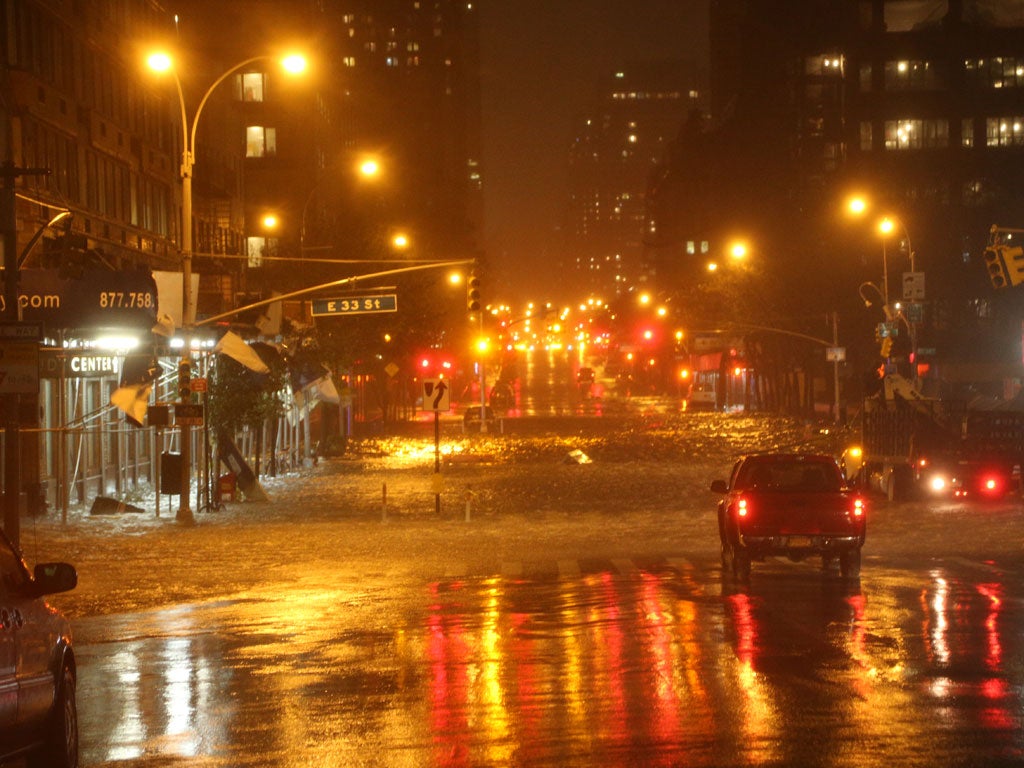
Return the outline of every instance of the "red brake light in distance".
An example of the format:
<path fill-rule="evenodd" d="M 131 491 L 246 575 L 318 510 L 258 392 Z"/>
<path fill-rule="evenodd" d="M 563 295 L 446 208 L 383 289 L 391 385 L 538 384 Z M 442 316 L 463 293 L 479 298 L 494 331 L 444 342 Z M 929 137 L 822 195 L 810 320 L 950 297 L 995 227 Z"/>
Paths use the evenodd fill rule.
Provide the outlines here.
<path fill-rule="evenodd" d="M 980 491 L 986 495 L 993 496 L 1000 494 L 1003 490 L 1003 480 L 1001 476 L 993 473 L 982 477 L 980 485 Z"/>

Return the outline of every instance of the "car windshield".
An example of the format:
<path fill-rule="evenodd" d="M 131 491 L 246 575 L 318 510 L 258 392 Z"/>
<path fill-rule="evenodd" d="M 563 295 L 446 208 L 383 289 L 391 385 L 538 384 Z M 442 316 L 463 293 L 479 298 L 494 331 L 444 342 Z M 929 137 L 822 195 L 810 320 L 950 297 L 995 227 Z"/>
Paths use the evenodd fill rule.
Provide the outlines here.
<path fill-rule="evenodd" d="M 813 491 L 832 492 L 840 490 L 841 482 L 837 467 L 823 461 L 811 462 L 795 459 L 791 461 L 754 462 L 743 468 L 737 480 L 737 486 L 742 489 L 754 488 L 763 490 L 790 491 Z"/>

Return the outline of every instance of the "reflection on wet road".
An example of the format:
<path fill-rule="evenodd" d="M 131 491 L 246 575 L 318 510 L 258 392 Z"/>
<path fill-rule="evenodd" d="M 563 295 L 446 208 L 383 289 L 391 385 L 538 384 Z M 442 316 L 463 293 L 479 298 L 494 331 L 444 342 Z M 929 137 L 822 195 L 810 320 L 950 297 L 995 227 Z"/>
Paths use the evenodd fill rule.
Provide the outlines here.
<path fill-rule="evenodd" d="M 308 573 L 297 583 L 236 595 L 224 601 L 140 614 L 82 619 L 76 628 L 80 658 L 83 766 L 297 766 L 703 765 L 1006 765 L 1024 762 L 1021 578 L 980 563 L 946 561 L 896 569 L 870 562 L 859 586 L 821 573 L 809 564 L 759 563 L 749 587 L 723 585 L 717 562 L 680 558 L 648 562 L 626 560 L 506 565 L 494 573 L 424 583 L 387 575 L 340 585 L 336 575 Z"/>

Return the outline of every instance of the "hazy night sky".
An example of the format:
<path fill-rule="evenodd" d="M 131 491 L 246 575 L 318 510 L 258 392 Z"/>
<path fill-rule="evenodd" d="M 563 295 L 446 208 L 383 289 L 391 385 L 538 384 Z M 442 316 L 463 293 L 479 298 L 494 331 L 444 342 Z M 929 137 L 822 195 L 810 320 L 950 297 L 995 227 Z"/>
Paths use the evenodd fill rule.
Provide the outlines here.
<path fill-rule="evenodd" d="M 708 0 L 480 0 L 485 218 L 484 245 L 490 267 L 489 278 L 497 282 L 492 299 L 546 298 L 544 286 L 563 279 L 553 271 L 559 248 L 557 232 L 565 202 L 567 150 L 571 142 L 573 117 L 587 110 L 604 75 L 629 62 L 664 59 L 691 59 L 706 64 Z"/>

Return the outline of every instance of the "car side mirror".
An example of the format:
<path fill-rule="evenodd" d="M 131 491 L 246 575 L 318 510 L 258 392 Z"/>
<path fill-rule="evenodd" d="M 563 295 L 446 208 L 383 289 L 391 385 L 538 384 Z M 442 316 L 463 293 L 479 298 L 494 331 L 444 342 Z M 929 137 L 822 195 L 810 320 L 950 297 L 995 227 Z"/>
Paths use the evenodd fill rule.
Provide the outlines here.
<path fill-rule="evenodd" d="M 728 491 L 728 486 L 726 481 L 722 480 L 716 480 L 711 483 L 710 490 L 713 492 L 721 494 L 726 494 Z"/>
<path fill-rule="evenodd" d="M 40 596 L 64 592 L 74 589 L 77 585 L 77 573 L 75 567 L 67 563 L 58 562 L 54 563 L 45 563 L 37 564 L 34 569 L 34 576 L 31 591 L 36 596 Z"/>

